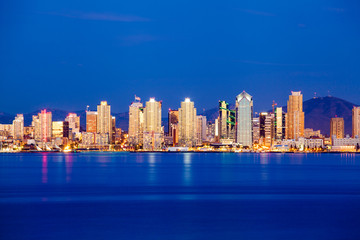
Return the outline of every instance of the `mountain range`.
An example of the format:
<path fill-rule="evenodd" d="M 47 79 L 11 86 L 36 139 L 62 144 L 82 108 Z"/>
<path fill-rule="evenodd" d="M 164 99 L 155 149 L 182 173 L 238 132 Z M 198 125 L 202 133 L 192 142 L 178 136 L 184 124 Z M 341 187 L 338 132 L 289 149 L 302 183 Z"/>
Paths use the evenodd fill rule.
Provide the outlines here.
<path fill-rule="evenodd" d="M 312 128 L 315 130 L 321 130 L 322 134 L 330 135 L 330 121 L 332 117 L 343 117 L 345 124 L 345 134 L 351 134 L 352 124 L 352 107 L 357 105 L 336 97 L 328 96 L 326 97 L 321 97 L 313 98 L 303 102 L 303 109 L 305 113 L 305 128 Z M 121 128 L 127 131 L 128 127 L 128 112 L 124 112 L 122 113 L 112 113 L 112 115 L 116 117 L 116 126 Z M 53 121 L 63 121 L 70 111 L 56 109 L 46 109 L 52 112 Z M 214 107 L 203 112 L 202 115 L 206 116 L 208 120 L 214 122 L 218 115 L 218 108 Z M 9 114 L 0 112 L 0 123 L 7 124 L 11 123 L 15 116 L 14 114 Z M 31 125 L 32 116 L 38 114 L 41 110 L 24 114 L 24 122 L 25 126 Z M 86 111 L 74 111 L 80 118 L 80 124 L 83 129 L 85 129 L 86 123 Z M 166 116 L 163 120 L 163 124 L 165 127 L 165 131 L 167 131 L 167 124 L 168 120 Z M 283 106 L 284 110 L 286 111 L 286 106 Z"/>

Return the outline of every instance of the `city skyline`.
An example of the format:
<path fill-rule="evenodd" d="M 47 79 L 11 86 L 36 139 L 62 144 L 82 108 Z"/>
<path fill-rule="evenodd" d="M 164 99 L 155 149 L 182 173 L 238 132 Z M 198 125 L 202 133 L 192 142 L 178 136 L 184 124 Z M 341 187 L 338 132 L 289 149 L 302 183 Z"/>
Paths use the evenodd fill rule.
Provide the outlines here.
<path fill-rule="evenodd" d="M 280 1 L 271 4 L 266 0 L 219 3 L 211 1 L 206 3 L 206 11 L 201 10 L 204 6 L 197 2 L 179 2 L 175 8 L 169 2 L 161 1 L 158 9 L 145 1 L 123 2 L 114 1 L 98 3 L 89 0 L 86 4 L 70 1 L 52 2 L 41 0 L 36 4 L 17 4 L 5 1 L 1 8 L 1 32 L 0 81 L 3 89 L 10 90 L 16 83 L 16 91 L 3 91 L 0 97 L 0 111 L 12 113 L 29 112 L 45 108 L 55 108 L 77 111 L 89 104 L 93 106 L 104 99 L 112 103 L 114 112 L 126 112 L 128 100 L 136 93 L 146 99 L 153 96 L 163 100 L 165 109 L 176 105 L 179 99 L 189 97 L 197 103 L 198 110 L 211 108 L 219 99 L 233 103 L 233 96 L 245 89 L 258 101 L 255 111 L 266 111 L 269 103 L 274 100 L 283 106 L 288 98 L 282 93 L 300 89 L 304 94 L 304 99 L 310 99 L 316 91 L 318 96 L 332 95 L 360 104 L 358 99 L 360 72 L 358 64 L 360 34 L 358 10 L 360 5 L 354 1 Z"/>

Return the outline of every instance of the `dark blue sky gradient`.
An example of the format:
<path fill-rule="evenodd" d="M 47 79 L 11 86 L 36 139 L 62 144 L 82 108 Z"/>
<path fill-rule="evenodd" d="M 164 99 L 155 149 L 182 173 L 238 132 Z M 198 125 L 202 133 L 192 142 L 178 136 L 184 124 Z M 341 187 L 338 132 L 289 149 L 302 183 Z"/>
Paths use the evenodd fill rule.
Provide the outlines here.
<path fill-rule="evenodd" d="M 135 94 L 145 100 L 153 96 L 164 102 L 163 112 L 169 107 L 177 108 L 185 97 L 191 97 L 198 109 L 208 109 L 216 106 L 219 98 L 234 103 L 236 95 L 245 90 L 253 96 L 256 111 L 269 110 L 273 100 L 284 106 L 291 90 L 302 90 L 306 99 L 311 98 L 316 91 L 319 96 L 332 95 L 360 104 L 360 10 L 358 1 L 334 0 L 296 0 L 270 1 L 266 0 L 232 1 L 135 1 L 99 1 L 89 0 L 85 1 L 67 0 L 55 1 L 39 0 L 35 1 L 0 1 L 0 112 L 18 113 L 31 111 L 46 107 L 73 110 L 85 109 L 87 104 L 93 109 L 102 100 L 107 100 L 112 106 L 114 112 L 126 112 Z"/>

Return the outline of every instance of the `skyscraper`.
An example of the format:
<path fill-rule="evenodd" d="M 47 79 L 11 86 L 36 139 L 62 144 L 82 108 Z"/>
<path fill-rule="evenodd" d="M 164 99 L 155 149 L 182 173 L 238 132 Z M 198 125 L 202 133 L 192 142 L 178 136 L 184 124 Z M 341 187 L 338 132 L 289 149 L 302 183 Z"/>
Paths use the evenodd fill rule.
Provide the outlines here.
<path fill-rule="evenodd" d="M 190 147 L 195 145 L 196 143 L 196 108 L 194 108 L 194 102 L 190 101 L 190 98 L 185 98 L 185 99 L 182 103 L 181 101 L 181 106 L 179 109 L 179 143 L 180 145 Z"/>
<path fill-rule="evenodd" d="M 252 128 L 253 120 L 252 122 L 253 116 L 253 103 L 252 96 L 247 93 L 244 90 L 243 92 L 239 94 L 236 98 L 236 120 L 237 124 L 236 133 L 236 142 L 242 146 L 251 148 L 252 147 L 253 139 L 253 132 Z"/>
<path fill-rule="evenodd" d="M 285 129 L 286 117 L 285 119 L 286 114 L 283 112 L 282 107 L 277 107 L 275 110 L 274 123 L 275 133 L 275 139 L 278 140 L 283 140 L 285 137 Z"/>
<path fill-rule="evenodd" d="M 143 104 L 138 101 L 134 101 L 129 107 L 129 123 L 128 136 L 129 142 L 132 146 L 136 146 L 140 144 L 142 144 L 143 130 L 143 125 L 144 121 L 143 114 Z"/>
<path fill-rule="evenodd" d="M 207 123 L 206 116 L 205 116 L 200 115 L 196 116 L 196 143 L 198 144 L 202 144 L 203 141 L 206 141 L 207 137 Z"/>
<path fill-rule="evenodd" d="M 176 110 L 169 109 L 168 118 L 168 122 L 169 136 L 173 138 L 173 145 L 176 145 L 178 142 L 178 128 L 179 116 L 179 112 L 180 111 Z"/>
<path fill-rule="evenodd" d="M 97 106 L 97 133 L 102 135 L 106 134 L 108 135 L 109 143 L 112 139 L 112 122 L 111 109 L 110 105 L 108 105 L 106 101 L 101 101 L 101 104 Z"/>
<path fill-rule="evenodd" d="M 15 139 L 22 140 L 24 136 L 24 119 L 23 114 L 17 114 L 14 121 L 13 122 L 13 138 Z"/>
<path fill-rule="evenodd" d="M 236 122 L 235 111 L 230 109 L 228 103 L 224 101 L 219 101 L 219 137 L 221 142 L 221 139 L 231 140 L 235 140 L 235 136 L 236 128 L 235 129 Z"/>
<path fill-rule="evenodd" d="M 76 116 L 78 115 L 75 113 L 69 113 L 67 117 L 65 118 L 65 122 L 66 120 L 69 124 L 69 127 L 73 133 L 79 133 L 80 131 L 80 116 Z"/>
<path fill-rule="evenodd" d="M 330 135 L 332 137 L 336 136 L 335 137 L 338 139 L 344 138 L 344 120 L 345 119 L 336 117 L 337 118 L 331 118 Z"/>
<path fill-rule="evenodd" d="M 352 112 L 352 135 L 354 139 L 356 136 L 360 137 L 360 107 L 355 107 L 354 105 Z"/>
<path fill-rule="evenodd" d="M 268 114 L 265 119 L 265 138 L 264 145 L 268 147 L 271 147 L 273 142 L 274 136 L 274 114 L 270 113 L 272 114 Z"/>
<path fill-rule="evenodd" d="M 97 131 L 97 117 L 98 113 L 95 111 L 86 111 L 86 132 L 96 133 Z"/>
<path fill-rule="evenodd" d="M 150 100 L 146 103 L 144 111 L 144 121 L 143 144 L 143 149 L 146 150 L 161 150 L 162 145 L 163 141 L 163 130 L 161 124 L 161 112 L 162 102 L 154 100 L 156 99 L 154 98 L 150 98 Z"/>
<path fill-rule="evenodd" d="M 40 111 L 42 112 L 37 115 L 39 116 L 33 116 L 33 120 L 32 125 L 34 126 L 35 130 L 35 139 L 36 141 L 45 142 L 49 142 L 51 141 L 52 133 L 52 116 L 51 112 L 47 112 L 46 109 Z"/>
<path fill-rule="evenodd" d="M 304 121 L 305 119 L 303 109 L 303 96 L 300 91 L 298 92 L 292 92 L 292 95 L 289 96 L 289 99 L 287 103 L 287 109 L 288 111 L 286 117 L 286 138 L 289 139 L 297 139 L 304 136 Z"/>

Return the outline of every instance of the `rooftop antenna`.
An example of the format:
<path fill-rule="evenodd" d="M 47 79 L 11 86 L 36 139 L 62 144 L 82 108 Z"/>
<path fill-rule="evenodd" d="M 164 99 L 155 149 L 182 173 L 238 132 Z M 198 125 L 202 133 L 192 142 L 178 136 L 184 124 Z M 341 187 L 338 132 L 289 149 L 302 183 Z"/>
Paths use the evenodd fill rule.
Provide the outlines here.
<path fill-rule="evenodd" d="M 86 110 L 87 113 L 89 109 L 89 105 L 87 105 Z"/>

